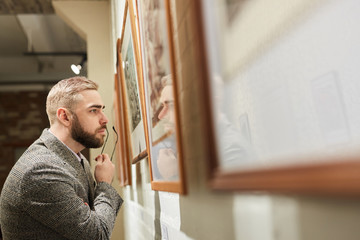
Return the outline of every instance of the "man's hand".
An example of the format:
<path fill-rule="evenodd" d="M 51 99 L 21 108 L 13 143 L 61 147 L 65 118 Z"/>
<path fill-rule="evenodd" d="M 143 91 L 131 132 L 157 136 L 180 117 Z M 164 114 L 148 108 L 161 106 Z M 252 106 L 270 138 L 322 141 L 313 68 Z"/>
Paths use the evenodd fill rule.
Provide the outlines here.
<path fill-rule="evenodd" d="M 98 162 L 96 163 L 94 175 L 97 182 L 105 182 L 111 184 L 111 183 L 113 179 L 115 170 L 115 166 L 110 160 L 108 154 L 102 154 L 98 156 L 94 159 Z"/>

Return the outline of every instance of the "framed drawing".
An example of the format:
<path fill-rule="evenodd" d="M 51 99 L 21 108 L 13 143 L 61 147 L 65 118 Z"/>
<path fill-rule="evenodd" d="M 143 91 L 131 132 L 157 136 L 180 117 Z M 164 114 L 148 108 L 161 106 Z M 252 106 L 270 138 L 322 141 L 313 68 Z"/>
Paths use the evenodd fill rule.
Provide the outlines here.
<path fill-rule="evenodd" d="M 181 193 L 185 194 L 185 187 L 180 130 L 176 80 L 176 72 L 174 62 L 174 55 L 169 1 L 160 0 L 150 1 L 142 0 L 138 0 L 137 3 L 139 20 L 142 57 L 144 83 L 147 120 L 149 143 L 149 158 L 152 190 L 157 190 Z"/>
<path fill-rule="evenodd" d="M 120 81 L 119 72 L 117 72 L 114 79 L 115 83 L 114 103 L 115 117 L 115 127 L 118 133 L 118 139 L 116 148 L 117 170 L 117 176 L 121 187 L 122 186 L 131 185 L 131 169 L 130 164 L 131 166 L 129 155 L 129 147 L 128 140 L 125 129 L 123 102 L 123 98 L 120 89 Z M 119 45 L 119 38 L 116 45 Z M 119 67 L 117 63 L 117 68 L 119 71 Z"/>
<path fill-rule="evenodd" d="M 131 16 L 127 2 L 125 7 L 122 36 L 119 46 L 119 63 L 121 75 L 121 87 L 124 98 L 125 119 L 127 132 L 129 137 L 130 150 L 130 155 L 133 163 L 135 163 L 147 156 L 147 146 L 146 142 L 144 114 L 142 103 L 142 97 L 143 93 L 141 85 L 139 85 L 139 79 L 142 79 L 141 72 L 139 68 L 138 60 L 140 57 L 136 55 L 139 54 L 137 41 L 133 41 L 132 31 Z"/>
<path fill-rule="evenodd" d="M 360 74 L 354 63 L 360 60 L 353 50 L 341 55 L 341 59 L 332 57 L 347 50 L 345 46 L 353 46 L 360 50 L 360 45 L 348 38 L 339 40 L 334 36 L 343 36 L 347 27 L 346 21 L 359 21 L 360 17 L 351 10 L 351 3 L 355 4 L 356 0 L 326 2 L 316 1 L 294 1 L 288 5 L 281 1 L 277 2 L 228 0 L 211 1 L 204 0 L 196 2 L 200 19 L 203 63 L 203 80 L 206 98 L 204 105 L 207 111 L 206 128 L 209 151 L 209 175 L 211 188 L 219 190 L 258 190 L 317 194 L 360 195 L 360 134 L 357 120 L 360 116 L 358 109 L 354 104 L 354 99 L 359 99 L 360 88 L 353 89 Z M 335 24 L 331 19 L 341 19 L 342 12 L 349 12 L 346 19 Z M 351 36 L 360 33 L 356 26 L 351 26 Z"/>

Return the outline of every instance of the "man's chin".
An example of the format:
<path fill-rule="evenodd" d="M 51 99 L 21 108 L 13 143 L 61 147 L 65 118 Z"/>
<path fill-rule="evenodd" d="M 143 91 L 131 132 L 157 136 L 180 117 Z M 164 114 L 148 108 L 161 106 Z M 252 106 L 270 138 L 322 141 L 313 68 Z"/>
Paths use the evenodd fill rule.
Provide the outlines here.
<path fill-rule="evenodd" d="M 102 147 L 104 144 L 104 140 L 101 136 L 101 138 L 97 138 L 98 141 L 94 141 L 91 148 L 96 149 Z"/>
<path fill-rule="evenodd" d="M 103 147 L 104 145 L 104 140 L 102 140 L 101 142 L 100 140 L 98 147 L 97 148 Z"/>

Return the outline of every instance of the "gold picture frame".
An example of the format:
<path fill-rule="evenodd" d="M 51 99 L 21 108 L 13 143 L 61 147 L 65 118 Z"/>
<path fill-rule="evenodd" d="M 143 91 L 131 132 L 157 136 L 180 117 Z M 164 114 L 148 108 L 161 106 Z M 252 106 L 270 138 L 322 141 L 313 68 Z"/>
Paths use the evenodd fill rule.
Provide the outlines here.
<path fill-rule="evenodd" d="M 135 11 L 138 17 L 140 36 L 140 42 L 143 72 L 143 85 L 145 98 L 149 151 L 149 163 L 152 189 L 162 191 L 174 192 L 182 194 L 186 193 L 184 174 L 184 163 L 182 157 L 182 151 L 181 136 L 179 114 L 179 103 L 177 91 L 176 74 L 176 70 L 174 60 L 174 55 L 173 38 L 170 11 L 170 5 L 169 1 L 158 0 L 156 1 L 148 1 L 138 0 Z"/>
<path fill-rule="evenodd" d="M 114 99 L 115 121 L 115 127 L 117 131 L 118 135 L 118 139 L 116 148 L 117 170 L 117 175 L 120 186 L 124 186 L 131 185 L 132 181 L 131 180 L 131 169 L 129 159 L 130 161 L 129 154 L 129 146 L 126 131 L 124 119 L 124 112 L 123 97 L 120 90 L 120 83 L 119 68 L 117 65 L 117 73 L 115 74 L 114 83 L 115 88 Z M 119 43 L 120 39 L 117 40 L 117 46 Z"/>

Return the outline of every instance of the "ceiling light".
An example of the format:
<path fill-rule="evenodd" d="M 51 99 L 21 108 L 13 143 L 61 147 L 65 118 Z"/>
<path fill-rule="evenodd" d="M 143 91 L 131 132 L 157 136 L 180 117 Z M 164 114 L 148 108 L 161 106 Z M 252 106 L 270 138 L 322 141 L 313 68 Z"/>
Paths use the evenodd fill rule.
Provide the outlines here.
<path fill-rule="evenodd" d="M 71 67 L 72 71 L 76 74 L 78 75 L 79 74 L 82 67 L 80 66 L 82 65 L 78 65 L 72 64 Z"/>
<path fill-rule="evenodd" d="M 88 56 L 84 55 L 80 63 L 80 64 L 77 65 L 73 64 L 71 66 L 72 71 L 77 75 L 81 73 L 80 72 L 84 64 L 87 59 L 87 57 Z"/>

